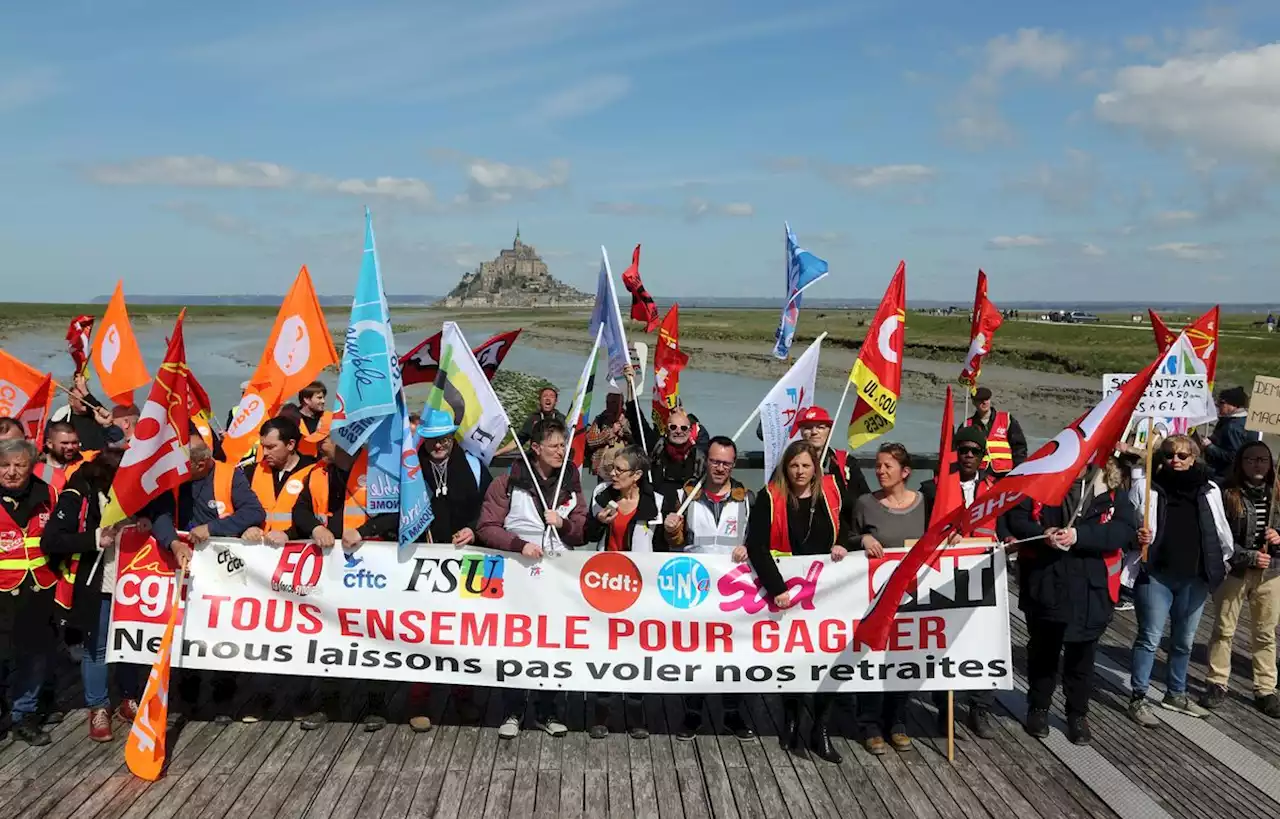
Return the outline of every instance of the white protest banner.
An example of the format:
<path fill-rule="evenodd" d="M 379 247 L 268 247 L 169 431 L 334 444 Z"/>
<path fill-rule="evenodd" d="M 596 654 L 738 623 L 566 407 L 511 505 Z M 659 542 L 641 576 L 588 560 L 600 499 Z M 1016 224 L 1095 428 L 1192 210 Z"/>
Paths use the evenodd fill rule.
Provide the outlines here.
<path fill-rule="evenodd" d="M 1200 417 L 1203 407 L 1210 397 L 1207 376 L 1196 373 L 1157 373 L 1150 381 L 1134 413 L 1133 418 L 1181 418 Z M 1131 374 L 1105 374 L 1102 381 L 1104 398 L 1117 391 L 1135 375 Z"/>
<path fill-rule="evenodd" d="M 772 606 L 747 564 L 733 564 L 728 556 L 669 553 L 569 552 L 535 562 L 516 554 L 422 545 L 399 561 L 395 544 L 366 543 L 350 556 L 300 541 L 278 548 L 229 542 L 246 564 L 246 586 L 216 570 L 217 550 L 206 543 L 194 554 L 180 614 L 175 667 L 248 672 L 582 691 L 689 692 L 912 691 L 1011 687 L 1010 627 L 1003 552 L 989 544 L 952 546 L 920 577 L 918 587 L 902 605 L 887 652 L 872 652 L 853 643 L 854 628 L 905 552 L 870 561 L 860 552 L 834 563 L 830 558 L 784 557 L 778 562 L 796 604 L 782 612 Z M 122 541 L 108 652 L 110 662 L 148 663 L 153 659 L 169 613 L 173 558 L 149 540 L 133 534 Z"/>
<path fill-rule="evenodd" d="M 1280 435 L 1280 378 L 1256 375 L 1249 403 L 1246 430 Z"/>

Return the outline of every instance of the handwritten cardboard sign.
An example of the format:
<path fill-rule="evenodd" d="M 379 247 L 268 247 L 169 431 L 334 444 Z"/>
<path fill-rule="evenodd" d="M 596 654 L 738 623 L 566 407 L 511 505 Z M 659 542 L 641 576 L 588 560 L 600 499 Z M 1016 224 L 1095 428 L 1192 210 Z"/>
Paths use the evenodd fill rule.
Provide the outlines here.
<path fill-rule="evenodd" d="M 1178 374 L 1157 374 L 1148 385 L 1134 413 L 1134 418 L 1199 418 L 1209 398 L 1209 387 L 1205 374 Z M 1103 376 L 1104 397 L 1119 390 L 1135 374 L 1107 374 Z"/>
<path fill-rule="evenodd" d="M 1257 375 L 1255 379 L 1249 405 L 1246 426 L 1247 430 L 1280 435 L 1280 378 Z"/>

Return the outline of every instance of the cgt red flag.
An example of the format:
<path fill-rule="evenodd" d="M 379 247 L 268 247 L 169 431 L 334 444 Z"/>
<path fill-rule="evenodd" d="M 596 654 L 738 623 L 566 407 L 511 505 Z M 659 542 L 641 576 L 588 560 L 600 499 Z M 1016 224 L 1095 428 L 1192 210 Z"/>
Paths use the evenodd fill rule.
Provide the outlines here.
<path fill-rule="evenodd" d="M 885 649 L 894 620 L 904 595 L 915 588 L 920 570 L 935 563 L 939 551 L 953 535 L 967 536 L 984 521 L 997 518 L 1028 498 L 1048 506 L 1060 504 L 1073 483 L 1089 464 L 1101 465 L 1109 457 L 1132 415 L 1146 387 L 1162 360 L 1163 355 L 1128 382 L 1066 428 L 1023 463 L 976 497 L 971 505 L 959 508 L 942 520 L 930 524 L 929 528 L 904 557 L 881 591 L 867 616 L 857 626 L 854 639 L 878 651 Z"/>
<path fill-rule="evenodd" d="M 646 332 L 653 332 L 659 325 L 659 313 L 653 298 L 644 286 L 639 271 L 641 245 L 637 244 L 634 250 L 631 265 L 622 273 L 622 280 L 625 287 L 632 294 L 631 319 L 646 323 Z"/>
<path fill-rule="evenodd" d="M 437 332 L 417 345 L 401 359 L 402 379 L 406 386 L 416 384 L 434 384 L 437 376 L 442 332 Z M 521 332 L 521 328 L 494 336 L 473 350 L 477 361 L 490 382 Z"/>
<path fill-rule="evenodd" d="M 189 369 L 186 361 L 182 325 L 185 313 L 183 309 L 178 318 L 163 362 L 157 373 L 150 392 L 113 482 L 108 510 L 103 515 L 103 527 L 133 515 L 159 495 L 180 485 L 190 474 L 187 446 L 190 420 L 189 399 Z"/>
<path fill-rule="evenodd" d="M 958 379 L 960 383 L 969 386 L 971 394 L 977 391 L 983 361 L 991 349 L 991 344 L 995 333 L 1003 323 L 1003 316 L 987 296 L 987 275 L 980 269 L 978 273 L 977 285 L 971 323 L 971 342 L 962 371 Z"/>
<path fill-rule="evenodd" d="M 88 375 L 92 330 L 94 323 L 94 317 L 87 315 L 79 315 L 70 322 L 66 336 L 68 351 L 73 361 L 75 374 L 84 377 Z"/>
<path fill-rule="evenodd" d="M 963 494 L 959 484 L 947 478 L 955 467 L 957 457 L 952 445 L 954 430 L 954 414 L 952 389 L 949 384 L 946 389 L 946 396 L 942 417 L 939 450 L 939 468 L 936 474 L 936 493 L 929 525 L 933 526 L 958 507 L 963 505 Z"/>
<path fill-rule="evenodd" d="M 688 362 L 688 355 L 679 349 L 678 304 L 673 305 L 660 325 L 653 365 L 654 374 L 653 413 L 660 434 L 664 434 L 669 413 L 679 404 L 679 375 Z"/>

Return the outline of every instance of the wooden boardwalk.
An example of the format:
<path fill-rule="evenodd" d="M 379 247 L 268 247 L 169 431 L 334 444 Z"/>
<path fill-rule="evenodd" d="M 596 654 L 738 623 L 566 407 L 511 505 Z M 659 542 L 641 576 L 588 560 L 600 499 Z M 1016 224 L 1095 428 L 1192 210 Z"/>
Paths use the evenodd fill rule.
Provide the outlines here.
<path fill-rule="evenodd" d="M 585 734 L 584 717 L 593 698 L 570 700 L 568 737 L 557 740 L 528 729 L 512 742 L 497 739 L 501 693 L 479 689 L 475 699 L 485 717 L 476 725 L 460 725 L 452 713 L 449 687 L 432 687 L 429 713 L 437 727 L 421 735 L 394 723 L 378 733 L 365 733 L 357 722 L 365 698 L 355 685 L 345 688 L 341 718 L 317 732 L 302 732 L 291 718 L 304 689 L 291 690 L 278 679 L 261 679 L 243 687 L 241 704 L 267 686 L 277 693 L 266 721 L 222 727 L 196 720 L 183 726 L 172 746 L 168 774 L 155 784 L 134 779 L 123 764 L 123 727 L 111 745 L 89 741 L 82 707 L 53 731 L 54 744 L 36 750 L 9 739 L 0 742 L 0 817 L 410 817 L 788 817 L 914 817 L 918 819 L 1134 817 L 1204 819 L 1280 817 L 1280 724 L 1253 709 L 1245 634 L 1238 635 L 1232 699 L 1203 723 L 1170 714 L 1161 729 L 1143 730 L 1124 717 L 1123 671 L 1135 626 L 1132 614 L 1118 615 L 1105 641 L 1104 661 L 1123 673 L 1101 671 L 1091 719 L 1096 739 L 1090 751 L 1075 749 L 1057 733 L 1043 743 L 1022 731 L 1023 695 L 1002 696 L 997 712 L 1000 731 L 996 740 L 980 741 L 958 727 L 956 761 L 948 764 L 928 696 L 913 701 L 910 714 L 916 750 L 875 758 L 852 741 L 848 702 L 838 712 L 840 766 L 799 758 L 779 748 L 780 703 L 775 697 L 749 697 L 748 718 L 762 738 L 749 742 L 704 733 L 688 743 L 672 735 L 682 713 L 676 697 L 648 697 L 646 702 L 651 738 L 637 742 L 621 732 L 593 741 Z M 1193 689 L 1203 680 L 1207 613 L 1192 667 Z M 1025 628 L 1015 619 L 1015 666 L 1023 671 Z M 404 722 L 407 686 L 391 702 L 391 716 Z M 66 705 L 80 702 L 78 684 L 60 694 Z"/>

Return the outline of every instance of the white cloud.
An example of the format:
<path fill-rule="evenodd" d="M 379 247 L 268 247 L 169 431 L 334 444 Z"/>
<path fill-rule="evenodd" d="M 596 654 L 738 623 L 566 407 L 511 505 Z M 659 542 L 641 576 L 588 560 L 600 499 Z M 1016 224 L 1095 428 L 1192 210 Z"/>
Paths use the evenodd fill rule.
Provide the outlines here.
<path fill-rule="evenodd" d="M 318 174 L 306 173 L 275 163 L 252 161 L 224 161 L 205 156 L 162 156 L 89 166 L 83 169 L 84 175 L 94 183 L 110 186 L 143 186 L 216 189 L 287 189 L 346 195 L 369 199 L 373 198 L 428 203 L 434 199 L 430 184 L 416 178 L 379 177 L 371 180 L 355 179 L 337 179 Z"/>
<path fill-rule="evenodd" d="M 581 117 L 603 109 L 624 98 L 630 92 L 631 84 L 627 77 L 618 75 L 604 75 L 587 80 L 547 96 L 540 100 L 534 111 L 534 120 L 545 123 Z"/>
<path fill-rule="evenodd" d="M 684 212 L 685 218 L 689 221 L 697 221 L 705 217 L 720 216 L 739 218 L 746 218 L 754 215 L 754 207 L 748 203 L 737 203 L 717 204 L 701 198 L 691 197 L 685 201 Z"/>
<path fill-rule="evenodd" d="M 1180 242 L 1171 242 L 1149 247 L 1149 252 L 1171 256 L 1178 259 L 1192 261 L 1209 261 L 1221 259 L 1224 255 L 1218 246 L 1211 244 Z"/>
<path fill-rule="evenodd" d="M 7 74 L 0 74 L 0 113 L 11 111 L 34 104 L 55 94 L 60 88 L 59 72 L 54 68 L 41 66 L 26 69 Z"/>
<path fill-rule="evenodd" d="M 1020 234 L 1013 236 L 997 236 L 988 241 L 986 245 L 988 249 L 997 250 L 1020 248 L 1041 247 L 1049 244 L 1050 240 L 1044 237 L 1033 235 Z"/>
<path fill-rule="evenodd" d="M 1093 243 L 1084 243 L 1081 248 L 1081 253 L 1087 256 L 1098 257 L 1104 256 L 1108 253 L 1106 250 Z"/>
<path fill-rule="evenodd" d="M 771 160 L 766 164 L 775 171 L 781 173 L 809 171 L 824 179 L 851 190 L 867 190 L 904 185 L 922 184 L 933 181 L 937 175 L 936 169 L 920 164 L 862 165 L 840 164 L 800 157 L 779 157 Z"/>
<path fill-rule="evenodd" d="M 741 202 L 723 204 L 721 209 L 724 214 L 728 216 L 743 217 L 751 217 L 755 214 L 754 206 L 749 203 Z"/>
<path fill-rule="evenodd" d="M 1198 217 L 1197 212 L 1186 210 L 1177 210 L 1173 211 L 1164 211 L 1156 214 L 1155 221 L 1162 224 L 1175 224 L 1195 221 Z"/>
<path fill-rule="evenodd" d="M 688 197 L 680 208 L 626 201 L 610 202 L 596 201 L 590 207 L 590 211 L 597 214 L 623 216 L 672 217 L 680 216 L 691 223 L 714 217 L 739 218 L 749 218 L 755 216 L 755 208 L 751 203 L 743 202 L 717 203 L 700 197 Z"/>
<path fill-rule="evenodd" d="M 590 207 L 590 211 L 597 214 L 608 215 L 633 216 L 657 216 L 664 215 L 666 211 L 660 206 L 643 203 L 629 202 L 610 202 L 596 201 Z"/>
<path fill-rule="evenodd" d="M 1134 129 L 1157 142 L 1178 140 L 1212 156 L 1236 152 L 1267 161 L 1280 160 L 1280 42 L 1256 48 L 1172 59 L 1158 66 L 1129 66 L 1118 71 L 1111 84 L 1112 89 L 1095 97 L 1094 116 L 1105 122 Z"/>

